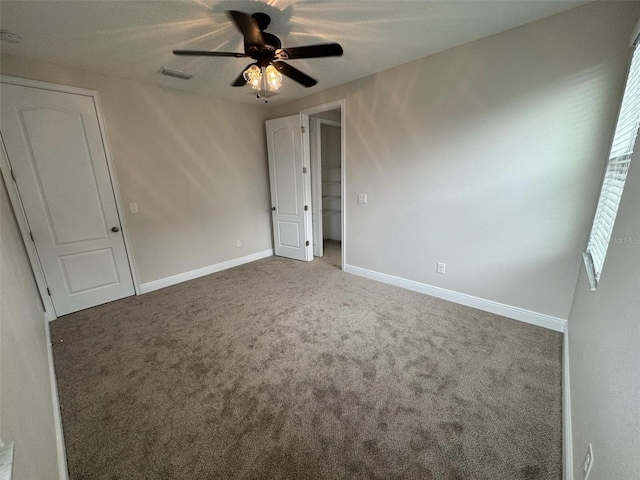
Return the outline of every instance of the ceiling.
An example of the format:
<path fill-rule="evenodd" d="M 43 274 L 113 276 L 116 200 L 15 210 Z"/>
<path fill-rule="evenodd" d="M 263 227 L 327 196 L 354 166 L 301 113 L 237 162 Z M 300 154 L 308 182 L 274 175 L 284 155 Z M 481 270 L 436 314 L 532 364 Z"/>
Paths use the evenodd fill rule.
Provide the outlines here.
<path fill-rule="evenodd" d="M 575 7 L 589 2 L 556 0 L 458 1 L 391 1 L 369 0 L 348 1 L 242 0 L 152 0 L 18 1 L 2 0 L 0 4 L 0 28 L 23 38 L 20 44 L 1 42 L 0 49 L 4 52 L 202 94 L 212 95 L 249 103 L 258 102 L 249 87 L 234 88 L 229 85 L 249 63 L 246 58 L 179 57 L 172 55 L 172 49 L 192 49 L 243 52 L 242 37 L 224 12 L 231 9 L 252 13 L 260 11 L 271 15 L 272 22 L 267 31 L 279 36 L 284 47 L 330 42 L 339 42 L 346 53 L 341 57 L 289 61 L 295 66 L 319 81 L 318 85 L 307 89 L 285 78 L 278 95 L 269 100 L 270 104 L 282 103 L 341 84 Z M 164 76 L 157 72 L 163 66 L 192 73 L 195 77 L 187 81 Z"/>

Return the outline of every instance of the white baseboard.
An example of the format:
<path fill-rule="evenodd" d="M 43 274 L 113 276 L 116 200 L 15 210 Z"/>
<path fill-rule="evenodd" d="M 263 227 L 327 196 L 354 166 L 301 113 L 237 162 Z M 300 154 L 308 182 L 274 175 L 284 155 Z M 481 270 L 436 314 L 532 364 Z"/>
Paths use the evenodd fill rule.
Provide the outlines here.
<path fill-rule="evenodd" d="M 492 301 L 410 280 L 350 265 L 345 264 L 344 271 L 353 274 L 428 295 L 510 318 L 556 331 L 562 332 L 567 320 Z"/>
<path fill-rule="evenodd" d="M 59 480 L 68 480 L 68 470 L 63 430 L 55 370 L 54 364 L 49 322 L 50 320 L 45 312 L 44 321 L 49 371 L 53 409 L 57 448 L 58 466 L 59 470 L 58 475 Z"/>
<path fill-rule="evenodd" d="M 140 285 L 140 289 L 143 294 L 190 280 L 231 268 L 258 260 L 274 255 L 273 249 L 263 251 L 252 254 L 227 261 L 190 271 L 145 283 Z"/>
<path fill-rule="evenodd" d="M 565 326 L 563 334 L 563 364 L 562 368 L 563 374 L 563 411 L 562 415 L 563 421 L 563 480 L 573 480 L 573 462 L 572 439 L 571 404 L 570 389 L 569 351 L 568 340 L 568 322 Z"/>

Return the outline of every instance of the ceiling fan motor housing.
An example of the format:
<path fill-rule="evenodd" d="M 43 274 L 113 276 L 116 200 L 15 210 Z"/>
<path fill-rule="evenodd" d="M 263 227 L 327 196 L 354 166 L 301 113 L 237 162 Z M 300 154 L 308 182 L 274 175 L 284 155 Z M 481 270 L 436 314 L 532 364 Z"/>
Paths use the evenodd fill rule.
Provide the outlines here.
<path fill-rule="evenodd" d="M 245 41 L 244 48 L 245 46 L 245 53 L 256 60 L 259 66 L 267 66 L 276 56 L 276 51 L 281 49 L 281 42 L 279 38 L 272 34 L 266 32 L 262 32 L 264 43 L 263 45 L 255 44 L 250 44 Z"/>

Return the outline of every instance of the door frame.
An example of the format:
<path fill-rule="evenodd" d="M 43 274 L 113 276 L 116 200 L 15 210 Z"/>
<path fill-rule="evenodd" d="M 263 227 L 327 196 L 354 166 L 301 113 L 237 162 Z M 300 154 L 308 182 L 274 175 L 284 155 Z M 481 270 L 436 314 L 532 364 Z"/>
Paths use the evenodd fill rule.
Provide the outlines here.
<path fill-rule="evenodd" d="M 340 122 L 310 116 L 309 121 L 309 129 L 310 133 L 309 138 L 313 148 L 310 153 L 312 184 L 312 214 L 316 216 L 316 224 L 313 229 L 314 257 L 316 254 L 316 243 L 320 243 L 319 250 L 321 254 L 316 256 L 321 257 L 323 256 L 323 248 L 322 244 L 323 238 L 323 210 L 322 165 L 322 148 L 321 144 L 322 134 L 322 125 L 328 125 L 342 127 Z M 317 217 L 318 213 L 321 214 Z"/>
<path fill-rule="evenodd" d="M 308 124 L 308 116 L 326 111 L 340 108 L 341 116 L 340 122 L 341 126 L 341 232 L 342 236 L 341 245 L 341 267 L 344 272 L 346 261 L 347 240 L 346 229 L 346 159 L 346 103 L 345 99 L 341 99 L 301 110 L 299 112 L 302 116 L 307 118 L 307 126 Z M 306 152 L 310 152 L 310 135 L 304 135 L 303 140 L 304 148 Z"/>
<path fill-rule="evenodd" d="M 115 168 L 113 162 L 100 99 L 98 91 L 38 81 L 16 77 L 0 75 L 0 83 L 85 96 L 92 98 L 96 109 L 97 119 L 105 152 L 106 161 L 124 242 L 125 249 L 136 295 L 141 295 L 140 286 L 133 256 L 131 242 L 122 204 Z M 0 136 L 0 168 L 8 193 L 10 200 L 30 262 L 42 303 L 45 309 L 46 318 L 50 321 L 57 318 L 51 298 L 47 292 L 47 285 L 35 245 L 31 239 L 29 226 L 17 186 L 13 178 L 9 160 L 1 134 Z"/>

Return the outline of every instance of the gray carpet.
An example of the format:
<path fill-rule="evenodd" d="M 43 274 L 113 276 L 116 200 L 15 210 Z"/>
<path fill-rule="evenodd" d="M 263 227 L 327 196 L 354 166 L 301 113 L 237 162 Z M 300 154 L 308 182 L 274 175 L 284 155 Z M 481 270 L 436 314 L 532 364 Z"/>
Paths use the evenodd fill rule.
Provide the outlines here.
<path fill-rule="evenodd" d="M 272 257 L 175 286 L 62 317 L 51 324 L 70 479 L 412 479 L 561 479 L 561 334 L 344 273 L 339 268 L 339 246 L 330 243 L 325 258 L 308 263 Z"/>

